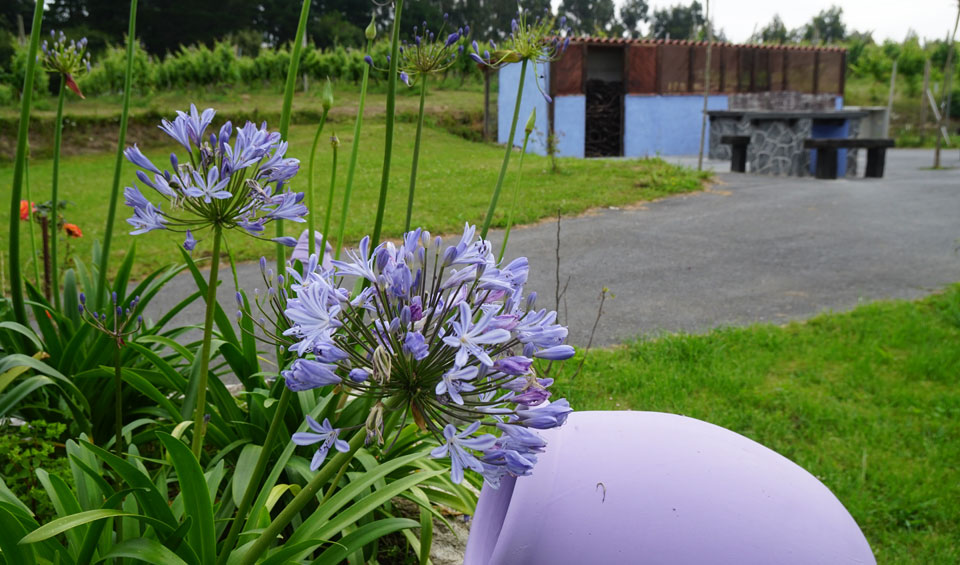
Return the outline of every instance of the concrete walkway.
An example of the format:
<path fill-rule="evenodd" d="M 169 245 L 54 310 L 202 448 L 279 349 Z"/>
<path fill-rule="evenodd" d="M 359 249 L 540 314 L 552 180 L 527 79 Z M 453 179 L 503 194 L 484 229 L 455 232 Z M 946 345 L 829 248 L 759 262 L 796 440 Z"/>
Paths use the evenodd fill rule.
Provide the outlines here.
<path fill-rule="evenodd" d="M 570 280 L 559 314 L 570 325 L 570 343 L 585 345 L 596 315 L 600 289 L 605 286 L 617 296 L 607 301 L 593 345 L 611 345 L 644 333 L 664 331 L 704 331 L 717 326 L 802 319 L 827 310 L 848 310 L 862 301 L 890 298 L 917 298 L 960 279 L 960 256 L 955 251 L 960 233 L 960 169 L 931 171 L 932 150 L 895 150 L 888 152 L 886 178 L 824 181 L 808 178 L 770 177 L 718 172 L 718 184 L 706 192 L 669 198 L 629 209 L 601 210 L 561 222 L 560 270 L 561 286 Z M 556 282 L 556 221 L 513 230 L 507 256 L 527 255 L 532 266 L 528 289 L 538 291 L 541 305 L 553 307 Z M 189 276 L 181 276 L 170 284 L 147 312 L 154 318 L 196 289 Z M 263 286 L 256 264 L 240 266 L 240 281 L 248 291 Z M 236 310 L 231 281 L 225 280 L 218 298 L 230 314 Z M 178 323 L 202 324 L 202 308 L 195 308 L 176 319 Z M 958 166 L 956 149 L 946 152 L 946 166 Z M 716 171 L 728 170 L 729 164 L 710 162 Z M 673 161 L 696 165 L 696 158 L 674 158 Z M 498 249 L 501 232 L 491 234 Z"/>

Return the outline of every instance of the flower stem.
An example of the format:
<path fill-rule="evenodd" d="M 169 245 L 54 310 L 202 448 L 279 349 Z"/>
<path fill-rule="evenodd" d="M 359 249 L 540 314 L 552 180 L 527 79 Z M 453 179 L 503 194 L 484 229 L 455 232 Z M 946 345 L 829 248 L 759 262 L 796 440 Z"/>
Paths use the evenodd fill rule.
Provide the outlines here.
<path fill-rule="evenodd" d="M 280 429 L 292 395 L 291 391 L 284 385 L 277 407 L 268 430 L 266 438 L 255 465 L 253 473 L 248 482 L 234 519 L 231 525 L 221 553 L 217 561 L 217 565 L 224 565 L 239 536 L 248 511 L 259 490 L 260 481 L 273 450 L 273 446 Z"/>
<path fill-rule="evenodd" d="M 115 452 L 118 457 L 122 457 L 123 450 L 122 447 L 123 412 L 122 397 L 122 377 L 121 354 L 121 348 L 117 346 L 114 353 L 114 368 L 115 404 Z"/>
<path fill-rule="evenodd" d="M 27 160 L 29 121 L 33 94 L 34 82 L 44 6 L 44 2 L 36 0 L 30 39 L 26 60 L 26 66 L 22 94 L 16 153 L 11 196 L 9 236 L 9 251 L 11 298 L 16 321 L 23 325 L 28 324 L 24 300 L 20 253 L 20 227 L 18 222 L 20 201 Z M 30 350 L 29 341 L 23 337 L 22 342 Z"/>
<path fill-rule="evenodd" d="M 522 173 L 522 167 L 527 145 L 531 132 L 525 132 L 524 140 L 522 146 L 522 150 L 519 159 L 517 178 L 511 206 L 508 211 L 508 217 L 501 249 L 497 261 L 498 265 L 502 261 L 506 248 L 510 233 L 515 211 L 518 205 L 518 198 L 520 190 L 520 184 Z"/>
<path fill-rule="evenodd" d="M 345 452 L 337 452 L 333 458 L 326 462 L 323 466 L 311 480 L 260 534 L 239 561 L 237 565 L 252 565 L 276 540 L 278 535 L 309 502 L 314 499 L 323 485 L 330 481 L 334 474 L 350 462 L 357 451 L 363 446 L 367 431 L 362 427 L 354 435 L 349 442 L 349 450 Z M 397 407 L 402 400 L 395 397 L 384 401 L 385 409 L 391 410 Z"/>
<path fill-rule="evenodd" d="M 205 424 L 204 420 L 206 404 L 205 400 L 209 371 L 209 363 L 214 315 L 216 308 L 216 295 L 218 283 L 218 275 L 222 234 L 220 225 L 214 225 L 213 247 L 206 299 L 206 307 L 204 329 L 201 350 L 201 361 L 194 418 L 194 426 L 192 448 L 194 454 L 199 461 L 202 448 Z"/>
<path fill-rule="evenodd" d="M 379 245 L 385 208 L 389 180 L 395 117 L 395 110 L 399 41 L 399 37 L 403 0 L 394 0 L 394 18 L 391 43 L 391 54 L 387 86 L 385 146 L 380 191 L 376 218 L 371 239 L 371 249 L 375 249 Z"/>
<path fill-rule="evenodd" d="M 28 225 L 30 240 L 31 254 L 35 279 L 35 288 L 41 289 L 41 278 L 39 265 L 40 261 L 40 257 L 37 252 L 35 228 L 36 221 L 33 214 L 33 205 L 30 188 L 29 167 L 29 160 L 24 170 L 24 184 L 28 209 Z"/>
<path fill-rule="evenodd" d="M 54 297 L 54 304 L 57 310 L 60 310 L 61 304 L 59 277 L 58 246 L 59 233 L 59 204 L 58 191 L 59 171 L 62 137 L 62 126 L 64 99 L 66 90 L 65 85 L 65 77 L 61 75 L 59 88 L 57 112 L 55 126 L 53 165 L 51 189 L 51 205 L 53 217 L 53 236 L 50 247 L 50 252 L 52 268 L 52 289 Z"/>
<path fill-rule="evenodd" d="M 128 122 L 132 83 L 134 52 L 136 45 L 136 39 L 135 35 L 136 27 L 137 0 L 131 0 L 127 35 L 126 58 L 122 108 L 115 165 L 104 238 L 101 253 L 96 294 L 95 306 L 99 306 L 104 303 L 107 286 L 107 276 L 113 230 L 117 207 L 121 172 L 124 158 L 123 154 Z"/>
<path fill-rule="evenodd" d="M 291 119 L 292 104 L 298 73 L 303 40 L 312 0 L 303 0 L 299 20 L 291 52 L 291 56 L 286 79 L 280 122 L 279 131 L 282 139 L 287 140 L 289 127 Z M 283 272 L 283 266 L 286 260 L 286 247 L 282 244 L 277 242 L 276 247 L 278 272 Z M 275 220 L 275 233 L 278 238 L 283 236 L 283 224 L 282 220 Z M 312 231 L 310 237 L 311 241 L 313 237 Z"/>
<path fill-rule="evenodd" d="M 332 142 L 332 165 L 331 172 L 330 187 L 324 222 L 322 245 L 319 254 L 318 265 L 322 265 L 327 244 L 333 205 L 335 186 L 337 163 L 338 145 Z"/>
<path fill-rule="evenodd" d="M 339 226 L 335 251 L 335 259 L 339 259 L 343 244 L 343 239 L 348 212 L 360 142 L 360 136 L 369 77 L 370 65 L 364 65 L 358 110 L 354 128 L 350 159 L 347 172 L 345 191 Z M 368 42 L 368 51 L 370 47 L 370 43 Z"/>
<path fill-rule="evenodd" d="M 404 233 L 410 231 L 413 203 L 421 141 L 421 137 L 424 118 L 424 108 L 428 74 L 423 74 L 421 77 L 421 89 L 419 107 L 419 111 L 416 134 L 411 172 L 410 186 L 409 191 Z"/>
<path fill-rule="evenodd" d="M 309 236 L 308 241 L 308 255 L 315 254 L 315 229 L 314 214 L 312 213 L 315 209 L 314 204 L 314 164 L 319 140 L 328 114 L 328 110 L 324 109 L 321 116 L 319 124 L 316 131 L 311 150 L 308 168 L 308 178 L 307 199 L 309 212 L 307 218 Z M 323 235 L 325 243 L 327 235 L 325 231 Z"/>
<path fill-rule="evenodd" d="M 504 181 L 510 158 L 513 146 L 521 103 L 523 89 L 528 61 L 524 59 L 521 65 L 520 77 L 517 90 L 517 95 L 508 139 L 506 145 L 505 154 L 492 199 L 491 200 L 481 233 L 481 238 L 485 240 L 495 211 L 498 198 Z"/>

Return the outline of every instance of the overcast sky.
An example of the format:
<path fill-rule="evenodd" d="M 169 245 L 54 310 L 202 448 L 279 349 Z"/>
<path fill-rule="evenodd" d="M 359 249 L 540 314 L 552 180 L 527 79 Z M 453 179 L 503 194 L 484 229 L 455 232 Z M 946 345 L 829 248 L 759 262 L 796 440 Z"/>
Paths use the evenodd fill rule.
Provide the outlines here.
<path fill-rule="evenodd" d="M 779 14 L 788 28 L 798 27 L 808 22 L 816 13 L 835 4 L 843 8 L 843 19 L 848 29 L 852 28 L 859 31 L 873 31 L 875 40 L 891 39 L 902 40 L 911 28 L 922 38 L 944 38 L 952 28 L 957 12 L 957 0 L 711 0 L 711 10 L 715 28 L 722 29 L 731 41 L 744 43 L 754 31 L 769 23 L 775 14 Z M 648 0 L 652 10 L 680 3 L 689 4 L 691 0 Z M 618 7 L 624 0 L 614 0 Z"/>

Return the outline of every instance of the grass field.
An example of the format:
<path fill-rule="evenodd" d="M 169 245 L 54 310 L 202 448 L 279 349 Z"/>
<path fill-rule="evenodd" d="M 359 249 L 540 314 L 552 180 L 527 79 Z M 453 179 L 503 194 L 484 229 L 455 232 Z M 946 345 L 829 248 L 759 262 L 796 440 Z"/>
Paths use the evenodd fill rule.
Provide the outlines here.
<path fill-rule="evenodd" d="M 717 329 L 705 335 L 673 335 L 642 339 L 620 347 L 590 352 L 581 374 L 574 379 L 558 376 L 553 394 L 567 397 L 576 410 L 632 409 L 678 413 L 727 427 L 783 454 L 822 480 L 842 501 L 864 531 L 880 563 L 960 563 L 960 328 L 960 284 L 943 293 L 918 302 L 880 302 L 860 307 L 849 313 L 825 315 L 783 327 L 764 325 L 733 329 Z M 573 362 L 564 371 L 572 374 Z"/>
<path fill-rule="evenodd" d="M 550 172 L 549 159 L 529 154 L 525 161 L 520 203 L 514 221 L 526 224 L 557 213 L 576 214 L 593 207 L 619 205 L 700 189 L 706 176 L 656 160 L 631 160 L 625 161 L 562 159 L 559 173 Z M 502 160 L 503 148 L 497 145 L 471 142 L 439 129 L 427 128 L 424 133 L 413 220 L 436 234 L 457 231 L 467 222 L 477 223 L 483 220 Z M 66 221 L 80 225 L 85 237 L 71 242 L 82 259 L 88 260 L 93 240 L 103 237 L 115 154 L 102 152 L 68 157 L 61 162 L 61 198 L 71 202 L 65 213 Z M 379 190 L 383 149 L 384 121 L 374 119 L 365 124 L 345 240 L 353 243 L 372 230 Z M 401 235 L 404 221 L 415 124 L 398 123 L 384 229 L 386 237 Z M 118 259 L 135 239 L 138 247 L 137 275 L 179 259 L 177 247 L 182 239 L 171 232 L 155 232 L 135 237 L 126 235 L 131 229 L 125 221 L 130 211 L 120 203 L 115 231 L 121 235 L 114 241 L 112 254 Z M 332 124 L 323 139 L 335 130 L 341 141 L 333 222 L 339 218 L 351 142 L 352 124 Z M 293 189 L 306 190 L 306 161 L 315 128 L 307 126 L 291 127 L 289 155 L 302 159 L 301 173 L 294 180 Z M 331 152 L 328 143 L 322 143 L 318 154 L 316 178 L 317 228 L 321 227 L 329 185 Z M 226 241 L 237 260 L 250 260 L 272 252 L 272 244 L 251 239 L 239 233 L 230 233 Z M 33 201 L 48 200 L 52 165 L 51 160 L 34 160 L 30 168 L 31 194 Z M 518 159 L 514 156 L 494 225 L 502 225 L 511 199 Z M 147 147 L 144 152 L 162 167 L 174 145 Z M 13 168 L 8 164 L 0 166 L 0 185 L 10 186 Z M 134 167 L 125 163 L 122 187 L 136 180 Z M 287 234 L 297 236 L 305 226 L 286 222 Z M 22 237 L 24 257 L 29 257 L 29 237 L 24 228 Z M 0 207 L 0 226 L 10 220 L 7 205 Z M 8 235 L 5 229 L 0 235 L 0 249 L 5 248 Z M 195 253 L 207 253 L 206 242 L 202 242 Z"/>

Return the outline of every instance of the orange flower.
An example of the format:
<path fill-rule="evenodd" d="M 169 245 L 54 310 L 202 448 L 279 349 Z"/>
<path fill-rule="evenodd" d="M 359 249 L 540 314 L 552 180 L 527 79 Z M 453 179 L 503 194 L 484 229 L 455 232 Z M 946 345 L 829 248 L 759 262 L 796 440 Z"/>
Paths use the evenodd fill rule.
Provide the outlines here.
<path fill-rule="evenodd" d="M 29 219 L 30 211 L 36 211 L 36 205 L 25 200 L 21 200 L 20 205 L 20 217 L 21 221 L 25 221 Z"/>
<path fill-rule="evenodd" d="M 80 238 L 83 234 L 81 230 L 77 225 L 70 223 L 64 223 L 64 229 L 66 233 L 69 237 Z"/>

